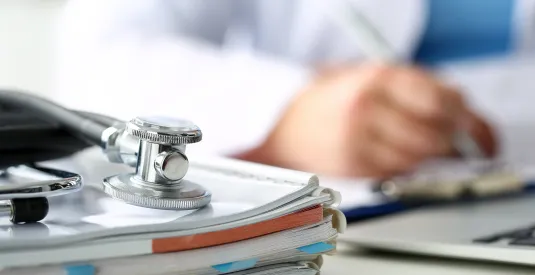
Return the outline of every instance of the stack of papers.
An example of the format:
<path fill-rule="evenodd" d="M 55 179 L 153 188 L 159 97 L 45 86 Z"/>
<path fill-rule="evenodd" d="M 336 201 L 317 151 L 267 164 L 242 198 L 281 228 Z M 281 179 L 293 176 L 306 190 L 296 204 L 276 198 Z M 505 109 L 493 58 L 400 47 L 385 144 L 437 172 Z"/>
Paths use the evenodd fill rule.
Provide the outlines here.
<path fill-rule="evenodd" d="M 202 209 L 178 211 L 149 209 L 126 204 L 109 197 L 101 191 L 100 182 L 104 176 L 124 172 L 125 167 L 111 165 L 90 150 L 69 159 L 46 164 L 82 174 L 86 184 L 82 191 L 69 195 L 50 198 L 50 215 L 40 224 L 13 225 L 6 220 L 0 222 L 0 274 L 66 274 L 81 275 L 104 274 L 317 274 L 321 268 L 323 256 L 333 254 L 336 250 L 336 238 L 346 227 L 345 216 L 336 208 L 340 201 L 340 194 L 334 190 L 321 187 L 315 175 L 223 158 L 192 158 L 187 178 L 202 185 L 213 193 L 212 203 Z"/>

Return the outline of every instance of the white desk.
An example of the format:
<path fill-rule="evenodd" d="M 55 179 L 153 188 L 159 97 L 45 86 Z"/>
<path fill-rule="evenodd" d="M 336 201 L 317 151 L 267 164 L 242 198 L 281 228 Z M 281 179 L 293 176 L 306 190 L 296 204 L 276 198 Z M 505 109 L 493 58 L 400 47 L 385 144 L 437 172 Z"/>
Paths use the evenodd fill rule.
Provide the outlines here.
<path fill-rule="evenodd" d="M 333 256 L 325 256 L 321 274 L 324 275 L 355 275 L 353 274 L 380 275 L 390 274 L 401 275 L 407 274 L 414 275 L 484 275 L 505 274 L 512 275 L 535 274 L 535 268 L 488 263 L 441 259 L 436 258 L 404 255 L 363 251 L 343 244 L 339 244 L 339 250 L 337 255 Z"/>

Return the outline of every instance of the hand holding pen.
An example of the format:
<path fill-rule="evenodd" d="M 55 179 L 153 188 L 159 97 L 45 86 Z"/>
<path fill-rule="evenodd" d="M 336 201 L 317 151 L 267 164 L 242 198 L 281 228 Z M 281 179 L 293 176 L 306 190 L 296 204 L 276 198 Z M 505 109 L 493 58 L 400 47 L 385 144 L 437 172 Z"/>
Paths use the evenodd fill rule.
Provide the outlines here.
<path fill-rule="evenodd" d="M 383 178 L 409 172 L 427 160 L 457 155 L 457 148 L 452 142 L 458 130 L 468 131 L 486 156 L 495 154 L 496 144 L 492 130 L 485 121 L 466 106 L 459 92 L 446 86 L 426 72 L 409 66 L 396 65 L 371 62 L 366 62 L 326 70 L 319 73 L 295 98 L 289 105 L 265 142 L 259 148 L 243 158 L 272 165 L 311 172 L 326 176 Z"/>
<path fill-rule="evenodd" d="M 379 61 L 391 64 L 402 64 L 392 47 L 367 17 L 352 5 L 345 3 L 339 13 L 333 15 L 333 20 L 337 23 L 345 30 L 349 37 L 353 38 L 358 44 L 363 54 L 373 61 Z M 480 159 L 489 157 L 488 148 L 481 148 L 489 143 L 480 145 L 476 138 L 477 134 L 482 135 L 481 131 L 485 131 L 485 129 L 480 129 L 474 133 L 470 132 L 472 128 L 470 125 L 474 123 L 473 119 L 468 111 L 467 116 L 461 113 L 457 114 L 461 122 L 457 126 L 453 135 L 449 139 L 457 152 L 465 158 L 471 158 Z M 454 91 L 452 87 L 447 87 L 435 81 L 436 87 L 444 90 L 448 93 L 454 93 L 458 99 L 459 106 L 466 105 L 462 102 L 461 95 Z M 427 75 L 427 79 L 432 79 L 433 75 Z M 450 112 L 456 112 L 453 108 Z M 447 101 L 442 104 L 448 105 Z M 467 106 L 462 107 L 467 109 Z"/>
<path fill-rule="evenodd" d="M 495 155 L 496 143 L 491 127 L 467 106 L 459 92 L 427 72 L 395 60 L 391 50 L 372 39 L 372 43 L 362 51 L 368 54 L 370 61 L 330 67 L 318 71 L 288 105 L 264 142 L 257 148 L 238 156 L 243 159 L 298 170 L 307 171 L 326 176 L 383 178 L 410 171 L 426 160 L 455 155 L 482 157 Z M 368 31 L 362 31 L 364 37 L 371 36 Z"/>

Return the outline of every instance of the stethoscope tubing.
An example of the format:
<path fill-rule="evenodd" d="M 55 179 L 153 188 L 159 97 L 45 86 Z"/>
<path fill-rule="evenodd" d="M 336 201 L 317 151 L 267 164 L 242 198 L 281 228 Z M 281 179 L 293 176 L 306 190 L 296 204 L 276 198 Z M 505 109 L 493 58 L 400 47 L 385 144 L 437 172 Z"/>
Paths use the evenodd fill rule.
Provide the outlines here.
<path fill-rule="evenodd" d="M 86 140 L 95 145 L 100 145 L 102 133 L 107 128 L 112 126 L 119 121 L 109 117 L 89 112 L 77 111 L 70 110 L 48 100 L 38 96 L 21 91 L 13 90 L 0 89 L 0 103 L 14 106 L 31 111 L 40 117 L 53 123 L 57 123 L 73 135 L 82 139 Z"/>

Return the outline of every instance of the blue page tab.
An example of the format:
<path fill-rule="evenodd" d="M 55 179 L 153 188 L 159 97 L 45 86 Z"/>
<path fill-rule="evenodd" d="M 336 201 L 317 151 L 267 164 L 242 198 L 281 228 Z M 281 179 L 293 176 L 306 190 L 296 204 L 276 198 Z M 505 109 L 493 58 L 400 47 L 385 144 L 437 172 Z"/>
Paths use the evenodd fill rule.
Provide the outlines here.
<path fill-rule="evenodd" d="M 334 249 L 334 246 L 330 244 L 324 242 L 321 242 L 317 243 L 305 246 L 298 248 L 298 250 L 309 254 L 316 254 L 325 252 Z"/>
<path fill-rule="evenodd" d="M 251 259 L 247 260 L 239 261 L 229 263 L 221 264 L 213 266 L 212 267 L 220 272 L 232 272 L 251 268 L 255 266 L 257 262 L 257 259 Z"/>
<path fill-rule="evenodd" d="M 95 267 L 91 265 L 75 265 L 73 266 L 68 266 L 64 267 L 65 270 L 67 275 L 94 275 L 96 274 Z"/>

